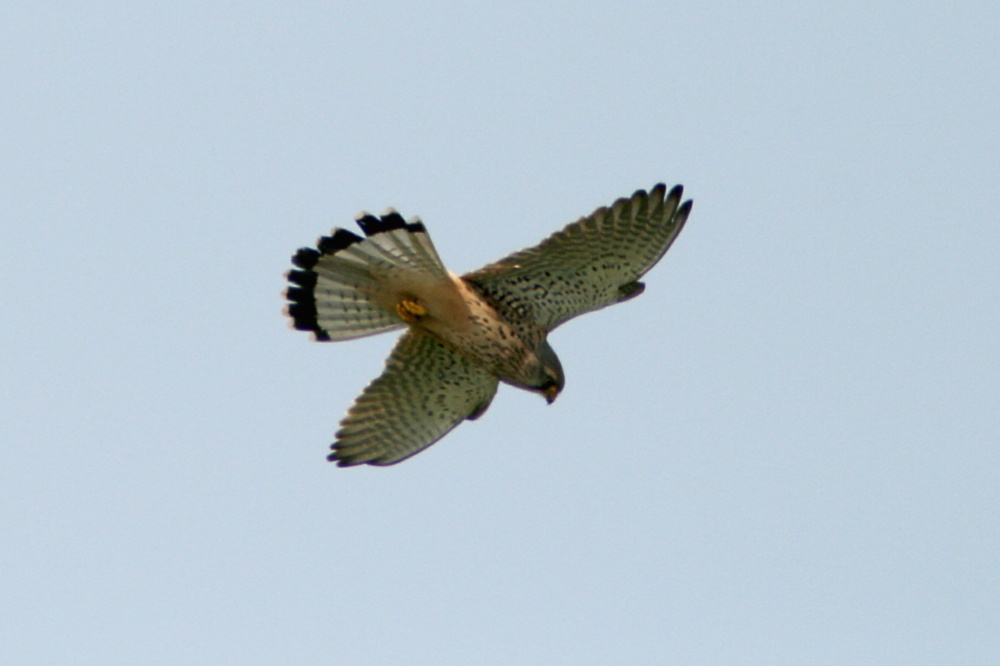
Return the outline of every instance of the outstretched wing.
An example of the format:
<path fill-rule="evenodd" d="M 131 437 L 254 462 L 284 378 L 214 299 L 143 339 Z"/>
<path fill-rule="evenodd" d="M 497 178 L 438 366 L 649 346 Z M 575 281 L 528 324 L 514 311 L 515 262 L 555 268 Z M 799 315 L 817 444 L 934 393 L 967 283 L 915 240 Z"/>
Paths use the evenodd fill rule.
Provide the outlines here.
<path fill-rule="evenodd" d="M 401 337 L 387 360 L 384 372 L 367 387 L 349 410 L 336 436 L 329 459 L 343 466 L 362 464 L 389 465 L 399 462 L 430 446 L 464 420 L 477 418 L 487 409 L 497 390 L 499 379 L 428 335 L 411 329 Z"/>
<path fill-rule="evenodd" d="M 691 209 L 691 201 L 680 204 L 684 188 L 678 185 L 667 194 L 665 184 L 658 184 L 648 192 L 639 190 L 629 198 L 618 199 L 611 207 L 603 207 L 554 234 L 535 247 L 520 251 L 463 277 L 478 287 L 499 306 L 530 314 L 538 325 L 550 331 L 570 318 L 637 296 L 645 287 L 638 279 L 660 260 L 680 232 Z"/>

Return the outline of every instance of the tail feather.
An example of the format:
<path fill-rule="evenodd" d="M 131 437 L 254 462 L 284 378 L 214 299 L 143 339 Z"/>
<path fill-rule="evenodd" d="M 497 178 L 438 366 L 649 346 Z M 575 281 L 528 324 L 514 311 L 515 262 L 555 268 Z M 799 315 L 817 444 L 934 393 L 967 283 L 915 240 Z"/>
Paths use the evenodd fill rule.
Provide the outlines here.
<path fill-rule="evenodd" d="M 413 269 L 443 279 L 449 276 L 430 239 L 422 222 L 418 218 L 414 218 L 407 224 L 399 213 L 390 208 L 385 211 L 380 218 L 362 212 L 355 219 L 370 241 L 357 246 L 358 251 L 366 252 L 374 256 L 379 255 L 384 259 L 392 263 L 400 263 Z"/>
<path fill-rule="evenodd" d="M 295 268 L 286 275 L 290 284 L 285 293 L 288 303 L 286 311 L 296 329 L 310 331 L 321 341 L 353 339 L 401 327 L 406 324 L 391 306 L 391 285 L 405 275 L 417 275 L 438 279 L 447 279 L 448 275 L 422 223 L 415 219 L 408 223 L 391 208 L 379 218 L 363 212 L 356 219 L 366 238 L 337 227 L 330 236 L 320 237 L 315 249 L 302 247 L 291 259 Z"/>

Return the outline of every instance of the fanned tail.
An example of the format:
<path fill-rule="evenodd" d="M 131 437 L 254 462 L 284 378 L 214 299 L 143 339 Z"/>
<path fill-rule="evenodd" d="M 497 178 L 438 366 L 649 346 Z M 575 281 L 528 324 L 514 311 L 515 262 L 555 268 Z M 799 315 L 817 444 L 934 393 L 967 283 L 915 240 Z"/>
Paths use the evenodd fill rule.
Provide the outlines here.
<path fill-rule="evenodd" d="M 389 209 L 380 218 L 364 212 L 355 218 L 366 238 L 340 228 L 334 229 L 331 236 L 320 237 L 315 248 L 302 248 L 291 258 L 295 268 L 287 273 L 289 285 L 285 293 L 287 301 L 286 314 L 291 318 L 294 328 L 312 332 L 318 341 L 344 340 L 367 336 L 406 325 L 393 306 L 398 300 L 397 285 L 416 280 L 441 280 L 450 278 L 419 218 L 407 222 L 395 210 Z"/>

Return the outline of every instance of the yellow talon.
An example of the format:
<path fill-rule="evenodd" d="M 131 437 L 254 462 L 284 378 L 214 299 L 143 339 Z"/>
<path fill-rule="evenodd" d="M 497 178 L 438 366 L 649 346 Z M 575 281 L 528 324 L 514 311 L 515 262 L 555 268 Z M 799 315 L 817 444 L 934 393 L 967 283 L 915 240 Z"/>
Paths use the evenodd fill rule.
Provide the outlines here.
<path fill-rule="evenodd" d="M 412 297 L 406 296 L 400 300 L 396 307 L 397 314 L 405 321 L 409 323 L 414 323 L 419 321 L 428 314 L 427 309 Z"/>

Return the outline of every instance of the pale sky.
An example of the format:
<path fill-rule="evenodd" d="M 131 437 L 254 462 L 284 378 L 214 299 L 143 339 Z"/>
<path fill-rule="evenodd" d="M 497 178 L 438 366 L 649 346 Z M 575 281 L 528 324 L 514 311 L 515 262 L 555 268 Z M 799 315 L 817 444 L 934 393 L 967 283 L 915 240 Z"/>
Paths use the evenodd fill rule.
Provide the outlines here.
<path fill-rule="evenodd" d="M 0 216 L 5 231 L 0 424 L 0 662 L 14 664 L 906 664 L 996 664 L 1000 643 L 1000 9 L 998 3 L 777 3 L 10 3 L 0 6 Z M 566 372 L 567 387 L 555 404 L 504 385 L 487 414 L 397 467 L 339 469 L 324 460 L 337 423 L 361 389 L 379 373 L 396 334 L 322 345 L 287 327 L 281 296 L 291 254 L 365 209 L 421 216 L 448 268 L 463 273 L 529 245 L 595 208 L 658 182 L 682 183 L 695 204 L 686 228 L 636 300 L 567 323 L 550 338 Z"/>

